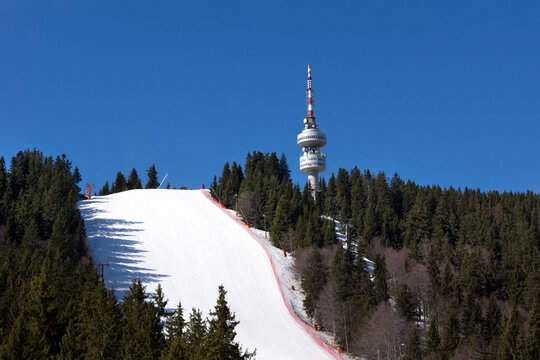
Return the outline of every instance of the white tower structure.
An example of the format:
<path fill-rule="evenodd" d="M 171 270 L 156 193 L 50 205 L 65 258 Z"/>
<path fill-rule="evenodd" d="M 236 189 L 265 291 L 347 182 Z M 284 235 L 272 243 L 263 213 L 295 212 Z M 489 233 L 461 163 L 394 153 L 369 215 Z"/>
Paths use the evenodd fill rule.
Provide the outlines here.
<path fill-rule="evenodd" d="M 326 145 L 326 135 L 319 130 L 313 114 L 313 96 L 311 72 L 311 68 L 308 64 L 307 92 L 308 102 L 308 113 L 306 118 L 304 118 L 304 129 L 297 137 L 297 143 L 303 150 L 303 154 L 300 158 L 300 168 L 301 172 L 308 174 L 308 180 L 315 196 L 318 186 L 318 174 L 326 170 L 326 156 L 322 153 L 320 148 Z"/>

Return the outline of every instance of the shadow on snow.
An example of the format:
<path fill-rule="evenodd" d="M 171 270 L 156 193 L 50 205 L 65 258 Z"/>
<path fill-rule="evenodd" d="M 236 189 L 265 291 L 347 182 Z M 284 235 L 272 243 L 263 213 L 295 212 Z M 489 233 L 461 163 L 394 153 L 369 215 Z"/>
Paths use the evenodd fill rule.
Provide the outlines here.
<path fill-rule="evenodd" d="M 141 222 L 104 218 L 105 211 L 94 209 L 91 204 L 105 201 L 101 199 L 83 201 L 78 204 L 81 215 L 85 223 L 88 244 L 99 273 L 102 268 L 97 264 L 110 264 L 104 268 L 104 277 L 107 287 L 113 287 L 118 298 L 122 298 L 133 279 L 139 279 L 144 283 L 155 282 L 169 275 L 157 274 L 154 269 L 145 268 L 137 265 L 143 262 L 145 251 L 139 249 L 137 245 L 141 242 L 136 239 L 138 233 L 143 231 Z M 155 289 L 147 289 L 148 294 Z"/>

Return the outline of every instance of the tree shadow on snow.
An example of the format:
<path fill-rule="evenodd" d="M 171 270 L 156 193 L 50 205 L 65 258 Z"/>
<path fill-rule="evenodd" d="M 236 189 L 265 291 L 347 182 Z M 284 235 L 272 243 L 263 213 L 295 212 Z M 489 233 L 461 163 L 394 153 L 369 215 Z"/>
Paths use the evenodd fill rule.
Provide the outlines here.
<path fill-rule="evenodd" d="M 141 222 L 118 219 L 103 218 L 105 212 L 91 207 L 92 200 L 79 203 L 79 209 L 85 223 L 88 244 L 99 272 L 101 272 L 101 264 L 110 264 L 104 268 L 105 284 L 109 287 L 113 287 L 118 298 L 122 298 L 133 279 L 139 279 L 144 283 L 155 282 L 169 275 L 158 274 L 154 269 L 139 266 L 143 263 L 145 251 L 139 249 L 138 245 L 137 234 L 143 231 Z"/>

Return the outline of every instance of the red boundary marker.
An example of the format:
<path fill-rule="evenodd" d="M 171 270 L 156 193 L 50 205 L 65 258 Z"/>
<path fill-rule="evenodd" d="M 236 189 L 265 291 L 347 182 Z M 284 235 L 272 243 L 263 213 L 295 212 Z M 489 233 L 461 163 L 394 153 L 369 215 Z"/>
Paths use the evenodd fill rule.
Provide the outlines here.
<path fill-rule="evenodd" d="M 293 318 L 311 337 L 315 342 L 336 359 L 344 359 L 333 347 L 327 344 L 319 337 L 315 333 L 310 326 L 303 321 L 294 311 L 286 299 L 276 268 L 269 250 L 259 238 L 249 230 L 241 220 L 228 212 L 226 208 L 220 206 L 220 203 L 211 196 L 205 189 L 201 188 L 201 191 L 205 197 L 220 209 L 234 221 L 238 223 L 252 238 L 254 238 L 265 251 L 270 261 L 274 276 L 281 294 L 282 299 L 288 311 Z"/>

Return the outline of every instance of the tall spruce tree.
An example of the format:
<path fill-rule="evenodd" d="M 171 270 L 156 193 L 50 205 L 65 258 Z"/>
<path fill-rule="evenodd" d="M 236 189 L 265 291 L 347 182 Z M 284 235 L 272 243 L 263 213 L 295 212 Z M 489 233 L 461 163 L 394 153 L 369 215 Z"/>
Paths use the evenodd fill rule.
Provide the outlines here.
<path fill-rule="evenodd" d="M 111 188 L 111 193 L 116 193 L 120 192 L 125 191 L 128 189 L 125 177 L 122 173 L 123 172 L 118 171 L 116 177 L 115 181 L 113 184 Z"/>
<path fill-rule="evenodd" d="M 239 322 L 235 320 L 235 315 L 231 311 L 225 298 L 226 292 L 223 286 L 219 285 L 219 293 L 216 305 L 213 312 L 210 312 L 210 316 L 206 344 L 206 358 L 210 360 L 225 360 L 248 359 L 253 358 L 256 352 L 250 353 L 246 351 L 243 352 L 239 343 L 235 341 L 236 333 L 235 329 Z"/>
<path fill-rule="evenodd" d="M 142 285 L 140 279 L 134 280 L 124 296 L 122 306 L 122 311 L 125 319 L 121 344 L 121 353 L 123 359 L 157 359 L 159 355 L 160 346 L 156 332 L 156 324 L 160 322 L 156 309 L 152 303 L 148 301 L 148 296 L 145 291 L 145 286 Z"/>
<path fill-rule="evenodd" d="M 524 342 L 523 358 L 527 360 L 538 360 L 540 357 L 540 312 L 538 306 L 538 298 L 533 305 L 530 314 L 528 327 Z"/>
<path fill-rule="evenodd" d="M 207 359 L 206 354 L 206 343 L 207 329 L 206 320 L 203 321 L 201 311 L 193 307 L 190 315 L 189 320 L 186 326 L 185 339 L 185 352 L 187 360 L 203 360 Z"/>
<path fill-rule="evenodd" d="M 420 340 L 420 337 L 415 326 L 413 331 L 409 334 L 406 345 L 405 349 L 405 353 L 404 360 L 422 360 L 422 352 Z"/>
<path fill-rule="evenodd" d="M 513 305 L 511 309 L 509 317 L 505 320 L 502 331 L 497 354 L 497 360 L 515 359 L 519 359 L 519 342 L 521 333 L 520 331 L 519 318 L 519 314 L 517 309 L 517 305 Z"/>
<path fill-rule="evenodd" d="M 107 180 L 100 190 L 98 194 L 100 195 L 98 196 L 105 196 L 110 194 L 109 184 Z"/>
<path fill-rule="evenodd" d="M 482 335 L 485 341 L 490 342 L 494 337 L 498 336 L 500 332 L 501 322 L 502 315 L 494 295 L 491 295 L 486 312 L 485 318 L 483 319 L 482 328 Z"/>
<path fill-rule="evenodd" d="M 186 358 L 186 353 L 185 330 L 186 323 L 183 317 L 183 310 L 180 302 L 179 301 L 177 308 L 173 313 L 168 315 L 166 322 L 166 329 L 168 337 L 167 342 L 167 346 L 164 352 L 164 358 L 169 360 Z"/>
<path fill-rule="evenodd" d="M 128 190 L 135 189 L 142 189 L 142 184 L 137 172 L 135 168 L 134 167 L 131 171 L 127 181 L 127 188 Z"/>
<path fill-rule="evenodd" d="M 427 334 L 426 339 L 424 351 L 425 355 L 428 355 L 432 353 L 437 353 L 441 341 L 439 333 L 438 324 L 436 316 L 432 316 L 430 320 Z"/>
<path fill-rule="evenodd" d="M 389 298 L 388 293 L 387 276 L 388 276 L 386 268 L 386 262 L 385 257 L 379 254 L 376 254 L 375 259 L 375 269 L 374 273 L 375 277 L 374 284 L 374 293 L 376 304 L 382 301 L 386 301 Z"/>
<path fill-rule="evenodd" d="M 157 172 L 155 166 L 154 162 L 149 168 L 147 172 L 148 179 L 144 189 L 155 189 L 157 188 L 159 184 L 157 178 Z"/>
<path fill-rule="evenodd" d="M 306 294 L 303 302 L 303 306 L 309 316 L 313 318 L 315 314 L 317 300 L 327 281 L 327 270 L 320 252 L 317 247 L 313 247 L 308 262 L 308 266 L 303 270 L 302 277 L 302 288 Z"/>

